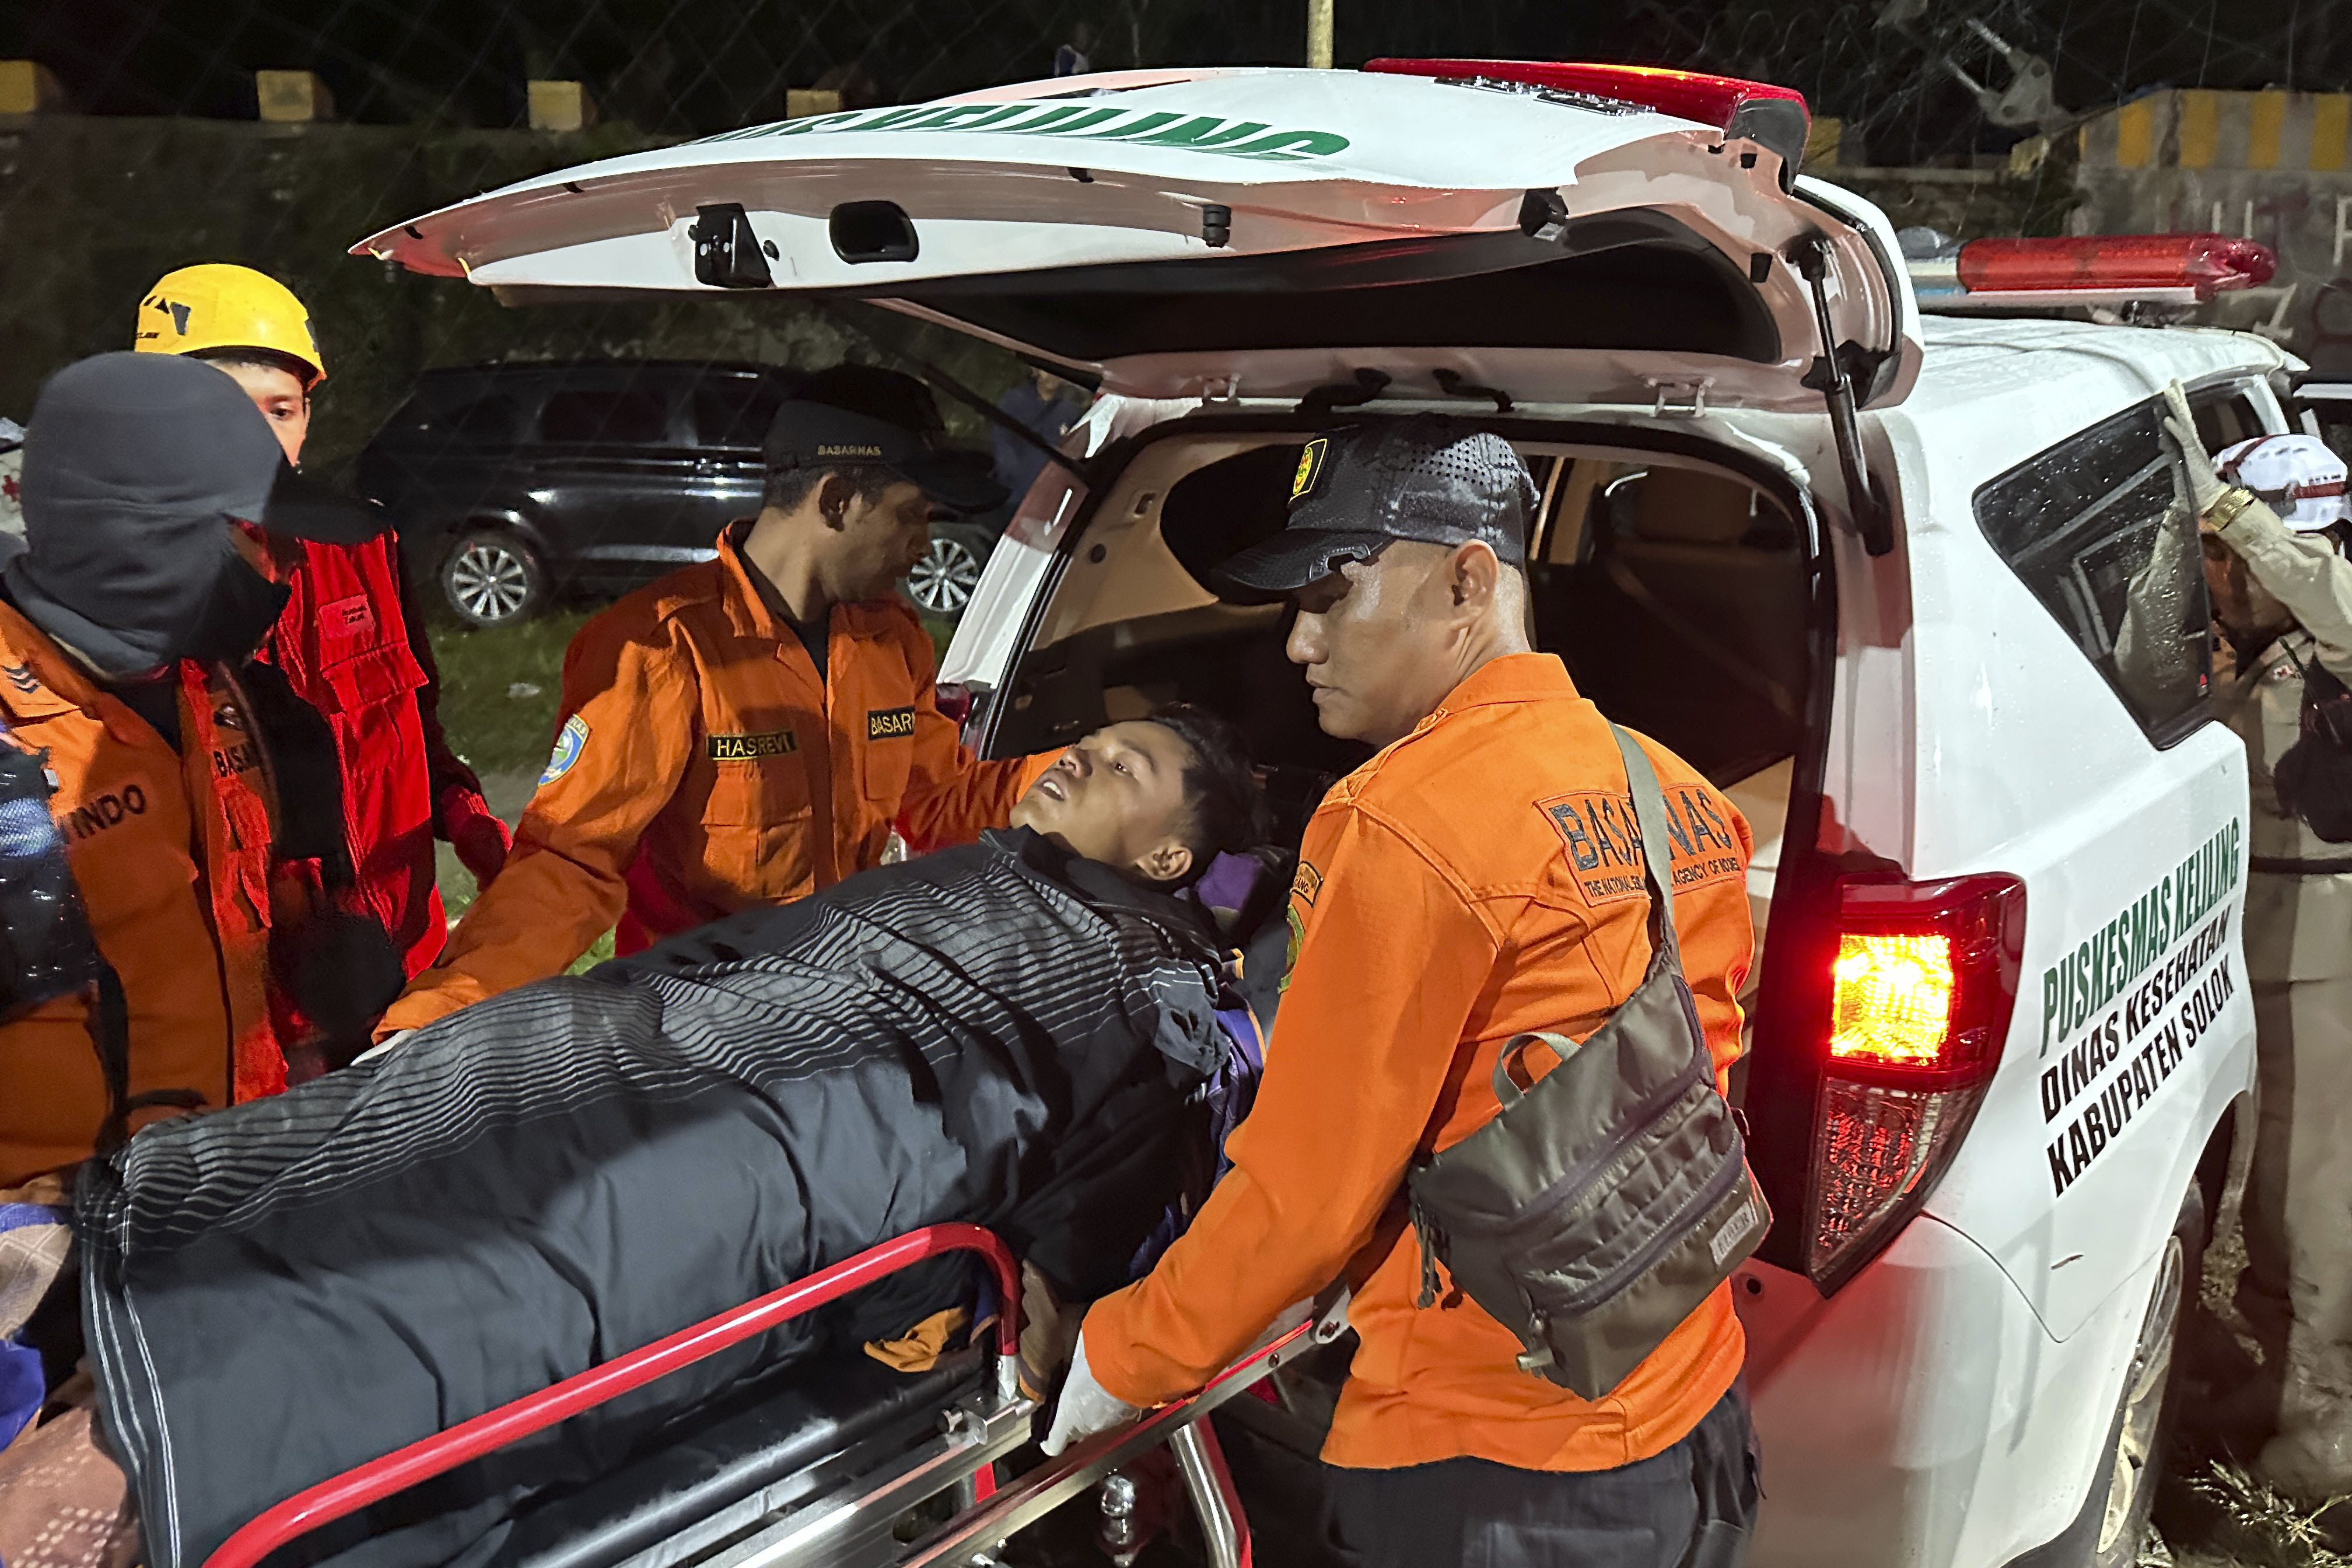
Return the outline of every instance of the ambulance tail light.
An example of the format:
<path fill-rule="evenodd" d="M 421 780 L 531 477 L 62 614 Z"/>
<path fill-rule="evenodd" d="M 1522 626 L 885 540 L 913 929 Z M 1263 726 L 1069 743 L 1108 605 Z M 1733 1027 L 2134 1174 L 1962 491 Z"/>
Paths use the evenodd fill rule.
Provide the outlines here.
<path fill-rule="evenodd" d="M 1630 104 L 1711 126 L 1728 137 L 1751 140 L 1780 155 L 1785 170 L 1792 173 L 1801 161 L 1810 126 L 1810 112 L 1801 93 L 1791 89 L 1738 79 L 1669 68 L 1620 64 L 1436 58 L 1378 58 L 1363 65 L 1364 72 L 1421 76 L 1450 80 L 1511 84 L 1610 104 Z"/>
<path fill-rule="evenodd" d="M 1840 1285 L 1890 1240 L 1925 1201 L 1964 1138 L 1998 1062 L 2015 1002 L 2022 946 L 2025 900 L 2022 882 L 2008 875 L 1982 875 L 1922 884 L 1848 878 L 1838 889 L 1835 941 L 1831 945 L 1820 1032 L 1822 1065 L 1804 1237 L 1806 1272 L 1825 1293 Z"/>

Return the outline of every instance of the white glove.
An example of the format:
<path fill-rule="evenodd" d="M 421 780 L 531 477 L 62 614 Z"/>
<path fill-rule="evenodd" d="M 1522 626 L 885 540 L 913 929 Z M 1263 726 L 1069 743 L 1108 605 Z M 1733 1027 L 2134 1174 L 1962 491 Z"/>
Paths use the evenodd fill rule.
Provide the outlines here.
<path fill-rule="evenodd" d="M 1088 1366 L 1083 1333 L 1056 1405 L 1048 1436 L 1041 1447 L 1046 1457 L 1059 1456 L 1069 1445 L 1126 1425 L 1141 1415 L 1141 1410 L 1108 1393 L 1097 1382 Z"/>
<path fill-rule="evenodd" d="M 358 1065 L 381 1058 L 401 1046 L 417 1032 L 414 1028 L 400 1031 L 387 1037 L 354 1058 L 351 1065 Z"/>
<path fill-rule="evenodd" d="M 2163 427 L 2182 457 L 2189 483 L 2191 502 L 2201 518 L 2228 490 L 2197 433 L 2182 384 L 2175 378 L 2164 391 L 2167 411 L 2162 419 Z"/>

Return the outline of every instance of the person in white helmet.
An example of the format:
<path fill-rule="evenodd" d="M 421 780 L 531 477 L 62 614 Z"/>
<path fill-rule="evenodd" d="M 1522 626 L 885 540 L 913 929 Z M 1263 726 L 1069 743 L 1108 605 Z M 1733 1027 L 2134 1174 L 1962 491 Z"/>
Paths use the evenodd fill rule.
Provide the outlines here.
<path fill-rule="evenodd" d="M 2252 794 L 2243 936 L 2258 1027 L 2261 1122 L 2242 1216 L 2249 1261 L 2236 1295 L 2263 1354 L 2259 1419 L 2272 1429 L 2255 1465 L 2272 1485 L 2314 1500 L 2352 1492 L 2352 704 L 2340 683 L 2352 682 L 2352 563 L 2345 559 L 2347 464 L 2315 437 L 2264 436 L 2205 458 L 2179 384 L 2173 384 L 2166 427 L 2188 461 L 2216 629 L 2212 693 L 2217 711 L 2246 742 Z"/>

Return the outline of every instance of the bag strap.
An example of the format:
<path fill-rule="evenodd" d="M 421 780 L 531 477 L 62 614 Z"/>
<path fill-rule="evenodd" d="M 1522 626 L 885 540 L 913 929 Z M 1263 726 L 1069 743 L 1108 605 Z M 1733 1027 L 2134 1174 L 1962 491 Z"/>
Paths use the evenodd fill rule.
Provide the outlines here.
<path fill-rule="evenodd" d="M 1644 977 L 1644 984 L 1666 972 L 1681 975 L 1678 939 L 1673 917 L 1672 871 L 1663 792 L 1650 761 L 1633 734 L 1612 723 L 1610 727 L 1624 765 L 1637 828 L 1641 837 L 1646 886 L 1650 895 L 1649 929 L 1654 952 Z M 1563 1034 L 1534 1031 L 1513 1038 L 1497 1057 L 1492 1078 L 1497 1101 L 1507 1110 L 1525 1094 L 1508 1070 L 1527 1047 L 1540 1043 L 1563 1063 L 1578 1045 Z"/>
<path fill-rule="evenodd" d="M 1612 722 L 1611 728 L 1625 766 L 1636 823 L 1642 837 L 1646 880 L 1654 899 L 1651 912 L 1651 933 L 1654 945 L 1653 973 L 1664 965 L 1681 973 L 1678 939 L 1674 921 L 1670 849 L 1663 793 L 1652 765 L 1634 736 Z"/>

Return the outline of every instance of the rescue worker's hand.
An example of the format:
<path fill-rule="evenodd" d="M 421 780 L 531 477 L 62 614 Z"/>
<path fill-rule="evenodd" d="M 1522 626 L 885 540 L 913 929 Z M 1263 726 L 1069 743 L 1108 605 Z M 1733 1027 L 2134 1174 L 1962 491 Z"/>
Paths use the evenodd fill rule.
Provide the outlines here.
<path fill-rule="evenodd" d="M 1059 1456 L 1069 1445 L 1129 1424 L 1142 1414 L 1141 1410 L 1108 1393 L 1095 1379 L 1088 1366 L 1084 1340 L 1081 1334 L 1071 1367 L 1057 1402 L 1048 1436 L 1041 1447 L 1047 1457 Z"/>
<path fill-rule="evenodd" d="M 484 798 L 475 791 L 451 790 L 442 812 L 443 837 L 450 843 L 464 867 L 477 879 L 478 889 L 487 889 L 501 868 L 513 842 L 507 826 L 489 810 Z"/>
<path fill-rule="evenodd" d="M 1043 1275 L 1025 1260 L 1022 1266 L 1022 1330 L 1019 1341 L 1019 1371 L 1023 1392 L 1029 1397 L 1042 1401 L 1073 1355 L 1084 1313 L 1084 1303 L 1064 1303 Z"/>
<path fill-rule="evenodd" d="M 2200 529 L 2215 503 L 2225 494 L 2228 489 L 2198 435 L 2182 384 L 2177 378 L 2167 385 L 2164 395 L 2167 411 L 2162 417 L 2163 427 L 2182 458 L 2190 489 L 2190 500 L 2200 516 Z"/>

